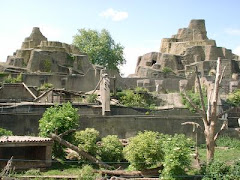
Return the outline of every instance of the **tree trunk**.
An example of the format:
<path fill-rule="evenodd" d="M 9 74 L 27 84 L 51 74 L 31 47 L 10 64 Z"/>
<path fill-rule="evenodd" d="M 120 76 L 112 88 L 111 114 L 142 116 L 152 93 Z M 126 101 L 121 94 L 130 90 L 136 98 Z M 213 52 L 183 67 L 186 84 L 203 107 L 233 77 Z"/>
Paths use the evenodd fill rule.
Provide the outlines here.
<path fill-rule="evenodd" d="M 215 123 L 214 123 L 215 121 L 211 119 L 212 120 L 211 124 L 204 130 L 208 130 L 204 132 L 206 132 L 206 138 L 207 154 L 207 163 L 211 162 L 214 158 L 215 146 Z"/>
<path fill-rule="evenodd" d="M 92 156 L 86 152 L 82 150 L 81 150 L 76 146 L 72 144 L 67 141 L 64 140 L 55 134 L 52 134 L 50 135 L 52 139 L 58 142 L 66 147 L 67 147 L 75 151 L 81 155 L 83 157 L 84 157 L 90 161 L 97 164 L 102 167 L 107 169 L 111 169 L 111 166 L 108 165 L 103 162 Z"/>

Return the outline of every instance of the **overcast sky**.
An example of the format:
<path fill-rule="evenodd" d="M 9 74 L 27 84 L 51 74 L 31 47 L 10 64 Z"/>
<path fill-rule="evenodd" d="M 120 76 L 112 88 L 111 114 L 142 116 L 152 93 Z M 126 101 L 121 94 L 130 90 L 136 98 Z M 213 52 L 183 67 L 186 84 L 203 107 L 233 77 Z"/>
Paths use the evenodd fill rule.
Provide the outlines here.
<path fill-rule="evenodd" d="M 77 33 L 77 29 L 86 28 L 100 30 L 104 28 L 110 32 L 114 40 L 122 44 L 125 48 L 125 57 L 128 63 L 120 69 L 125 76 L 135 71 L 137 57 L 146 53 L 154 51 L 159 51 L 161 39 L 176 34 L 179 28 L 187 27 L 191 19 L 205 19 L 208 37 L 216 40 L 218 46 L 225 47 L 233 50 L 234 53 L 240 54 L 240 0 L 143 0 L 0 0 L 0 61 L 6 61 L 7 56 L 12 54 L 15 50 L 20 48 L 21 44 L 25 37 L 29 36 L 33 27 L 39 27 L 43 34 L 51 41 L 56 41 L 72 43 L 72 37 Z"/>

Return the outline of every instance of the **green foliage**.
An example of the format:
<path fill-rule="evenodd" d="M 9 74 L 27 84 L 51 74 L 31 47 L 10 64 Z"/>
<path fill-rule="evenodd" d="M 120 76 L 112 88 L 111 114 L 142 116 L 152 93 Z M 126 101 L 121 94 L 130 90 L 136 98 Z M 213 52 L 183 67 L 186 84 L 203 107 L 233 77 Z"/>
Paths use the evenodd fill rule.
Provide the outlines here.
<path fill-rule="evenodd" d="M 139 132 L 137 136 L 131 138 L 128 146 L 125 147 L 123 151 L 124 155 L 125 158 L 130 162 L 131 166 L 132 166 L 139 170 L 150 168 L 155 166 L 156 167 L 157 166 L 163 161 L 164 153 L 161 147 L 162 141 L 160 137 L 159 133 L 150 131 L 146 131 L 142 132 Z"/>
<path fill-rule="evenodd" d="M 230 166 L 227 164 L 223 162 L 215 161 L 213 161 L 207 165 L 203 166 L 202 169 L 202 174 L 203 172 L 205 176 L 204 176 L 203 180 L 210 180 L 214 179 L 219 180 L 217 179 L 226 180 L 234 180 L 239 178 L 240 176 L 240 163 L 238 162 L 237 161 L 234 165 Z"/>
<path fill-rule="evenodd" d="M 164 67 L 162 70 L 162 71 L 164 74 L 165 75 L 169 74 L 170 73 L 174 71 L 172 69 L 168 67 Z"/>
<path fill-rule="evenodd" d="M 9 136 L 13 135 L 12 132 L 13 131 L 5 130 L 7 129 L 0 128 L 0 136 Z"/>
<path fill-rule="evenodd" d="M 181 179 L 181 176 L 186 174 L 185 169 L 190 167 L 191 163 L 191 155 L 190 157 L 191 152 L 191 148 L 194 144 L 192 140 L 182 135 L 175 134 L 174 136 L 168 136 L 163 143 L 163 148 L 165 156 L 164 157 L 164 163 L 163 161 L 164 168 L 161 175 L 162 179 L 173 180 L 177 179 Z"/>
<path fill-rule="evenodd" d="M 97 150 L 98 148 L 96 142 L 97 144 L 98 135 L 99 137 L 99 132 L 96 130 L 92 128 L 86 128 L 85 130 L 76 132 L 74 138 L 75 136 L 75 144 L 78 145 L 79 148 L 82 149 L 90 154 L 94 156 L 96 156 Z"/>
<path fill-rule="evenodd" d="M 49 83 L 45 83 L 43 84 L 42 84 L 38 90 L 42 91 L 47 90 L 51 88 L 53 88 L 53 84 Z"/>
<path fill-rule="evenodd" d="M 80 29 L 77 34 L 73 37 L 73 44 L 77 46 L 82 52 L 87 53 L 90 61 L 94 64 L 98 64 L 103 66 L 109 69 L 117 69 L 118 71 L 118 66 L 124 64 L 125 60 L 123 56 L 123 51 L 124 47 L 120 44 L 118 43 L 116 44 L 112 38 L 109 32 L 105 29 L 104 29 L 99 33 L 98 31 L 89 29 L 88 30 L 84 29 Z"/>
<path fill-rule="evenodd" d="M 224 136 L 219 136 L 221 137 L 217 138 L 216 143 L 217 146 L 222 147 L 226 147 L 240 149 L 240 140 L 236 138 L 228 137 L 230 136 L 222 135 Z"/>
<path fill-rule="evenodd" d="M 37 176 L 41 175 L 40 169 L 30 169 L 23 174 L 25 175 L 30 175 Z"/>
<path fill-rule="evenodd" d="M 235 90 L 234 92 L 229 94 L 227 99 L 227 103 L 229 103 L 231 105 L 235 106 L 239 106 L 240 104 L 240 89 Z"/>
<path fill-rule="evenodd" d="M 201 104 L 200 95 L 198 92 L 194 92 L 193 90 L 190 90 L 186 92 L 186 94 L 197 107 L 201 109 L 202 108 Z M 184 104 L 186 108 L 190 110 L 192 112 L 196 112 L 196 109 L 194 109 L 183 94 L 181 94 L 182 99 L 182 103 Z M 204 101 L 205 106 L 207 103 L 207 96 L 205 88 L 202 89 Z"/>
<path fill-rule="evenodd" d="M 78 110 L 72 107 L 71 103 L 67 103 L 62 104 L 62 106 L 58 105 L 56 105 L 53 107 L 48 108 L 44 113 L 42 117 L 39 121 L 39 135 L 43 137 L 48 137 L 50 133 L 53 133 L 60 134 L 64 132 L 77 127 L 78 123 L 79 116 L 78 114 Z M 64 153 L 62 148 L 59 144 L 55 143 L 53 149 L 53 153 L 55 157 L 63 157 L 65 153 Z M 70 134 L 64 137 L 64 138 L 68 140 L 72 140 L 72 134 Z"/>
<path fill-rule="evenodd" d="M 21 83 L 22 81 L 22 74 L 20 74 L 15 78 L 13 78 L 10 74 L 4 81 L 4 83 Z"/>
<path fill-rule="evenodd" d="M 117 92 L 116 97 L 121 101 L 119 102 L 125 106 L 130 107 L 137 107 L 150 108 L 150 109 L 155 107 L 156 106 L 155 102 L 156 102 L 155 98 L 147 91 L 147 89 L 137 87 L 135 90 L 124 90 L 121 92 Z"/>
<path fill-rule="evenodd" d="M 121 162 L 119 161 L 123 160 L 123 147 L 122 143 L 121 143 L 116 135 L 108 135 L 102 139 L 102 143 L 100 148 L 99 149 L 99 154 L 102 160 L 102 161 L 107 162 Z"/>
<path fill-rule="evenodd" d="M 51 68 L 52 64 L 51 60 L 47 59 L 45 59 L 43 63 L 43 68 L 45 72 L 51 72 Z"/>
<path fill-rule="evenodd" d="M 83 166 L 79 173 L 79 175 L 78 179 L 81 180 L 92 180 L 97 179 L 97 178 L 99 175 L 95 173 L 94 174 L 94 170 L 90 165 L 87 165 Z"/>
<path fill-rule="evenodd" d="M 97 99 L 98 95 L 96 94 L 89 94 L 88 96 L 87 94 L 86 101 L 89 103 L 97 103 Z"/>

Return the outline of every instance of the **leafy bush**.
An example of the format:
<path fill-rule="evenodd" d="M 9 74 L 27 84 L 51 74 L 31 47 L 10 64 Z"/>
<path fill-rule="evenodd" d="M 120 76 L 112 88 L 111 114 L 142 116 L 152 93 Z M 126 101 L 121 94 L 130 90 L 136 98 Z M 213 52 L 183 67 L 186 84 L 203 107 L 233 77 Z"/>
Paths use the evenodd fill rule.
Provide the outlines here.
<path fill-rule="evenodd" d="M 86 101 L 89 103 L 96 103 L 97 101 L 97 99 L 98 95 L 96 94 L 91 94 L 87 96 Z"/>
<path fill-rule="evenodd" d="M 186 94 L 197 107 L 201 109 L 202 108 L 201 104 L 200 95 L 197 91 L 197 93 L 192 90 L 190 90 L 186 92 Z M 182 98 L 182 102 L 185 106 L 188 109 L 192 112 L 196 112 L 196 111 L 191 105 L 188 101 L 183 94 L 181 94 Z M 207 96 L 205 88 L 202 89 L 204 101 L 205 106 L 207 103 Z"/>
<path fill-rule="evenodd" d="M 235 90 L 234 92 L 229 94 L 227 99 L 227 103 L 229 103 L 231 105 L 235 106 L 239 106 L 240 104 L 240 89 Z"/>
<path fill-rule="evenodd" d="M 230 171 L 230 166 L 223 162 L 213 161 L 207 165 L 202 167 L 202 172 L 203 172 L 205 176 L 204 176 L 203 180 L 222 179 L 226 179 Z"/>
<path fill-rule="evenodd" d="M 156 132 L 149 131 L 145 131 L 143 132 L 139 132 L 137 136 L 130 138 L 130 141 L 128 146 L 127 146 L 123 149 L 124 157 L 130 162 L 131 166 L 132 166 L 139 170 L 150 168 L 156 166 L 158 166 L 163 160 L 164 153 L 161 147 L 162 142 L 160 138 L 160 134 Z"/>
<path fill-rule="evenodd" d="M 0 128 L 0 136 L 9 136 L 13 135 L 12 132 L 13 131 L 5 130 L 7 129 Z"/>
<path fill-rule="evenodd" d="M 142 88 L 138 87 L 134 90 L 123 90 L 122 92 L 118 92 L 117 95 L 117 97 L 120 101 L 120 103 L 126 106 L 131 107 L 139 107 L 148 108 L 152 108 L 156 106 L 155 101 L 156 101 L 154 97 L 147 91 L 149 90 Z"/>
<path fill-rule="evenodd" d="M 42 91 L 47 90 L 51 88 L 53 88 L 53 84 L 49 83 L 45 83 L 43 84 L 42 84 L 38 90 Z"/>
<path fill-rule="evenodd" d="M 79 116 L 78 114 L 78 110 L 72 107 L 72 106 L 69 102 L 67 103 L 62 104 L 62 106 L 57 105 L 53 107 L 48 108 L 44 113 L 42 118 L 39 121 L 39 135 L 44 137 L 48 137 L 50 133 L 53 133 L 60 134 L 64 132 L 77 127 L 78 123 Z M 63 157 L 65 153 L 64 153 L 63 149 L 59 144 L 55 143 L 54 142 L 53 152 L 54 156 L 59 157 Z M 64 138 L 68 140 L 72 140 L 72 134 L 70 134 L 64 137 Z"/>
<path fill-rule="evenodd" d="M 79 175 L 78 179 L 81 180 L 92 180 L 97 179 L 97 178 L 99 175 L 95 173 L 94 173 L 93 169 L 94 170 L 90 165 L 86 165 L 84 166 L 83 166 L 79 173 Z"/>
<path fill-rule="evenodd" d="M 102 160 L 102 161 L 107 162 L 121 162 L 119 161 L 123 160 L 123 147 L 122 143 L 121 143 L 116 135 L 108 135 L 102 139 L 102 143 L 100 148 L 99 149 L 99 154 Z"/>
<path fill-rule="evenodd" d="M 181 179 L 181 177 L 179 176 L 185 175 L 185 169 L 190 167 L 191 163 L 191 155 L 190 157 L 191 152 L 191 148 L 194 144 L 192 140 L 182 135 L 175 134 L 174 136 L 168 136 L 163 143 L 163 148 L 165 156 L 164 157 L 164 163 L 163 161 L 164 168 L 162 171 L 161 175 L 163 179 L 173 180 L 177 179 Z"/>
<path fill-rule="evenodd" d="M 86 128 L 85 130 L 76 132 L 75 135 L 75 144 L 78 145 L 79 148 L 84 150 L 85 151 L 94 156 L 96 155 L 97 151 L 98 148 L 96 142 L 97 144 L 98 135 L 99 137 L 99 132 L 96 130 L 92 128 Z"/>
<path fill-rule="evenodd" d="M 20 74 L 15 78 L 13 78 L 10 74 L 4 81 L 4 83 L 18 83 L 22 82 L 22 74 Z"/>
<path fill-rule="evenodd" d="M 228 136 L 224 135 L 225 136 L 219 136 L 221 137 L 217 138 L 216 143 L 217 146 L 233 148 L 240 149 L 240 140 L 236 138 L 232 138 Z"/>
<path fill-rule="evenodd" d="M 172 69 L 168 67 L 164 67 L 162 70 L 162 71 L 164 74 L 165 75 L 169 74 L 170 73 L 174 71 Z"/>

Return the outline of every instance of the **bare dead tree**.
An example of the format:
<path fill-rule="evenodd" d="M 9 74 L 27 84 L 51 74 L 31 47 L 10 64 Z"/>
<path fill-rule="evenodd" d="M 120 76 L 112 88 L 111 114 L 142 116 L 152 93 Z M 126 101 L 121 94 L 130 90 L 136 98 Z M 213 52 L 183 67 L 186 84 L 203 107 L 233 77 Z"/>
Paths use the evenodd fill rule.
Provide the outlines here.
<path fill-rule="evenodd" d="M 227 127 L 227 123 L 225 121 L 223 124 L 220 130 L 217 131 L 216 126 L 217 128 L 217 123 L 220 117 L 231 110 L 232 109 L 229 109 L 220 113 L 217 110 L 217 105 L 218 101 L 220 84 L 222 80 L 225 68 L 227 68 L 225 66 L 222 70 L 221 65 L 221 60 L 222 59 L 218 58 L 217 63 L 216 73 L 214 87 L 208 95 L 208 103 L 207 110 L 204 103 L 204 99 L 200 79 L 197 68 L 195 70 L 198 86 L 198 91 L 200 94 L 200 99 L 202 108 L 198 108 L 196 104 L 187 96 L 186 92 L 183 93 L 186 99 L 195 110 L 201 115 L 204 127 L 202 128 L 204 133 L 205 137 L 207 152 L 207 162 L 211 162 L 214 158 L 215 148 L 215 142 L 219 135 L 222 130 Z M 192 126 L 194 122 L 191 122 L 192 124 Z"/>

